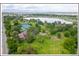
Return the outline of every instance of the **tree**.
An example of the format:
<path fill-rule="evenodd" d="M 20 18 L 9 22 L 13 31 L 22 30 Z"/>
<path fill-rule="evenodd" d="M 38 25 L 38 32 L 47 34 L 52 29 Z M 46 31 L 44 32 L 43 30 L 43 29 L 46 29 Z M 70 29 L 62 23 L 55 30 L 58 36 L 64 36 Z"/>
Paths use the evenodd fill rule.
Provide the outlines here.
<path fill-rule="evenodd" d="M 28 29 L 30 30 L 27 31 L 28 36 L 27 41 L 28 43 L 32 43 L 35 39 L 35 33 L 33 33 L 34 28 L 32 27 Z"/>
<path fill-rule="evenodd" d="M 61 32 L 58 32 L 57 35 L 58 38 L 61 38 Z"/>
<path fill-rule="evenodd" d="M 8 46 L 9 50 L 9 54 L 15 54 L 17 50 L 18 43 L 17 40 L 16 40 L 11 37 L 7 39 Z"/>

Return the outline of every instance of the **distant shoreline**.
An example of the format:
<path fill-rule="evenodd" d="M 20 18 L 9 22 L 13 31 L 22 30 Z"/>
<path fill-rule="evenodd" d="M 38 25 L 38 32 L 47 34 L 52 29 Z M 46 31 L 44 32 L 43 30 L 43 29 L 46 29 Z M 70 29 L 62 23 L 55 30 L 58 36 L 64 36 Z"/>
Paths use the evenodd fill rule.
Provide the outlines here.
<path fill-rule="evenodd" d="M 34 17 L 39 17 L 37 16 L 42 17 L 46 17 L 59 16 L 78 16 L 78 12 L 58 12 L 46 13 L 31 13 L 27 12 L 29 13 L 24 12 L 26 13 L 22 12 L 2 12 L 2 16 L 8 16 L 6 15 L 11 16 L 21 16 Z"/>

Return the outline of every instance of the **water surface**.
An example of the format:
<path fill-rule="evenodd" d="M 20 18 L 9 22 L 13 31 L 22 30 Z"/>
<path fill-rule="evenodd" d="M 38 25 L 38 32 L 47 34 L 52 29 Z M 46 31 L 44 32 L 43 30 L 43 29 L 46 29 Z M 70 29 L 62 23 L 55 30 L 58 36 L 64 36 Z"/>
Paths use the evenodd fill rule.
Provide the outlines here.
<path fill-rule="evenodd" d="M 65 23 L 66 24 L 72 24 L 74 23 L 63 19 L 55 18 L 42 17 L 29 17 L 25 18 L 27 17 L 23 18 L 28 20 L 33 19 L 40 19 L 40 22 L 41 20 L 44 24 L 45 21 L 49 23 L 60 22 L 61 22 L 61 24 Z"/>

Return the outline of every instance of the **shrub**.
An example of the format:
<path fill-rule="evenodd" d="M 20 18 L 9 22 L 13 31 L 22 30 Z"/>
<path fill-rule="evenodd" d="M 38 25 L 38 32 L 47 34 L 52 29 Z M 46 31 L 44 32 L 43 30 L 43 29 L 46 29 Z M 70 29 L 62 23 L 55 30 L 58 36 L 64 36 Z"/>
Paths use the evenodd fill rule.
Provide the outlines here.
<path fill-rule="evenodd" d="M 65 38 L 66 37 L 70 37 L 70 32 L 66 31 L 64 33 Z"/>
<path fill-rule="evenodd" d="M 65 39 L 64 40 L 64 44 L 63 44 L 65 49 L 67 49 L 70 53 L 71 54 L 75 54 L 77 51 L 77 40 L 70 38 L 71 39 L 67 38 Z"/>
<path fill-rule="evenodd" d="M 20 44 L 22 45 L 17 48 L 17 53 L 20 54 L 36 54 L 37 53 L 36 48 L 35 50 L 32 46 L 25 43 L 22 43 L 24 44 Z"/>

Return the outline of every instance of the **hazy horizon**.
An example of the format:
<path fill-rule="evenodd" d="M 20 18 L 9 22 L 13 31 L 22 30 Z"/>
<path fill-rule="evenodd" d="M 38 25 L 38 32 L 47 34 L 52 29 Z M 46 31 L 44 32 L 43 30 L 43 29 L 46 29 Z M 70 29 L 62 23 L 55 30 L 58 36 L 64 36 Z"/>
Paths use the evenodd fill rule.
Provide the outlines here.
<path fill-rule="evenodd" d="M 78 5 L 76 4 L 2 4 L 2 12 L 26 12 L 31 13 L 29 12 L 36 13 L 41 13 L 44 12 L 42 13 L 49 12 L 78 12 Z"/>

